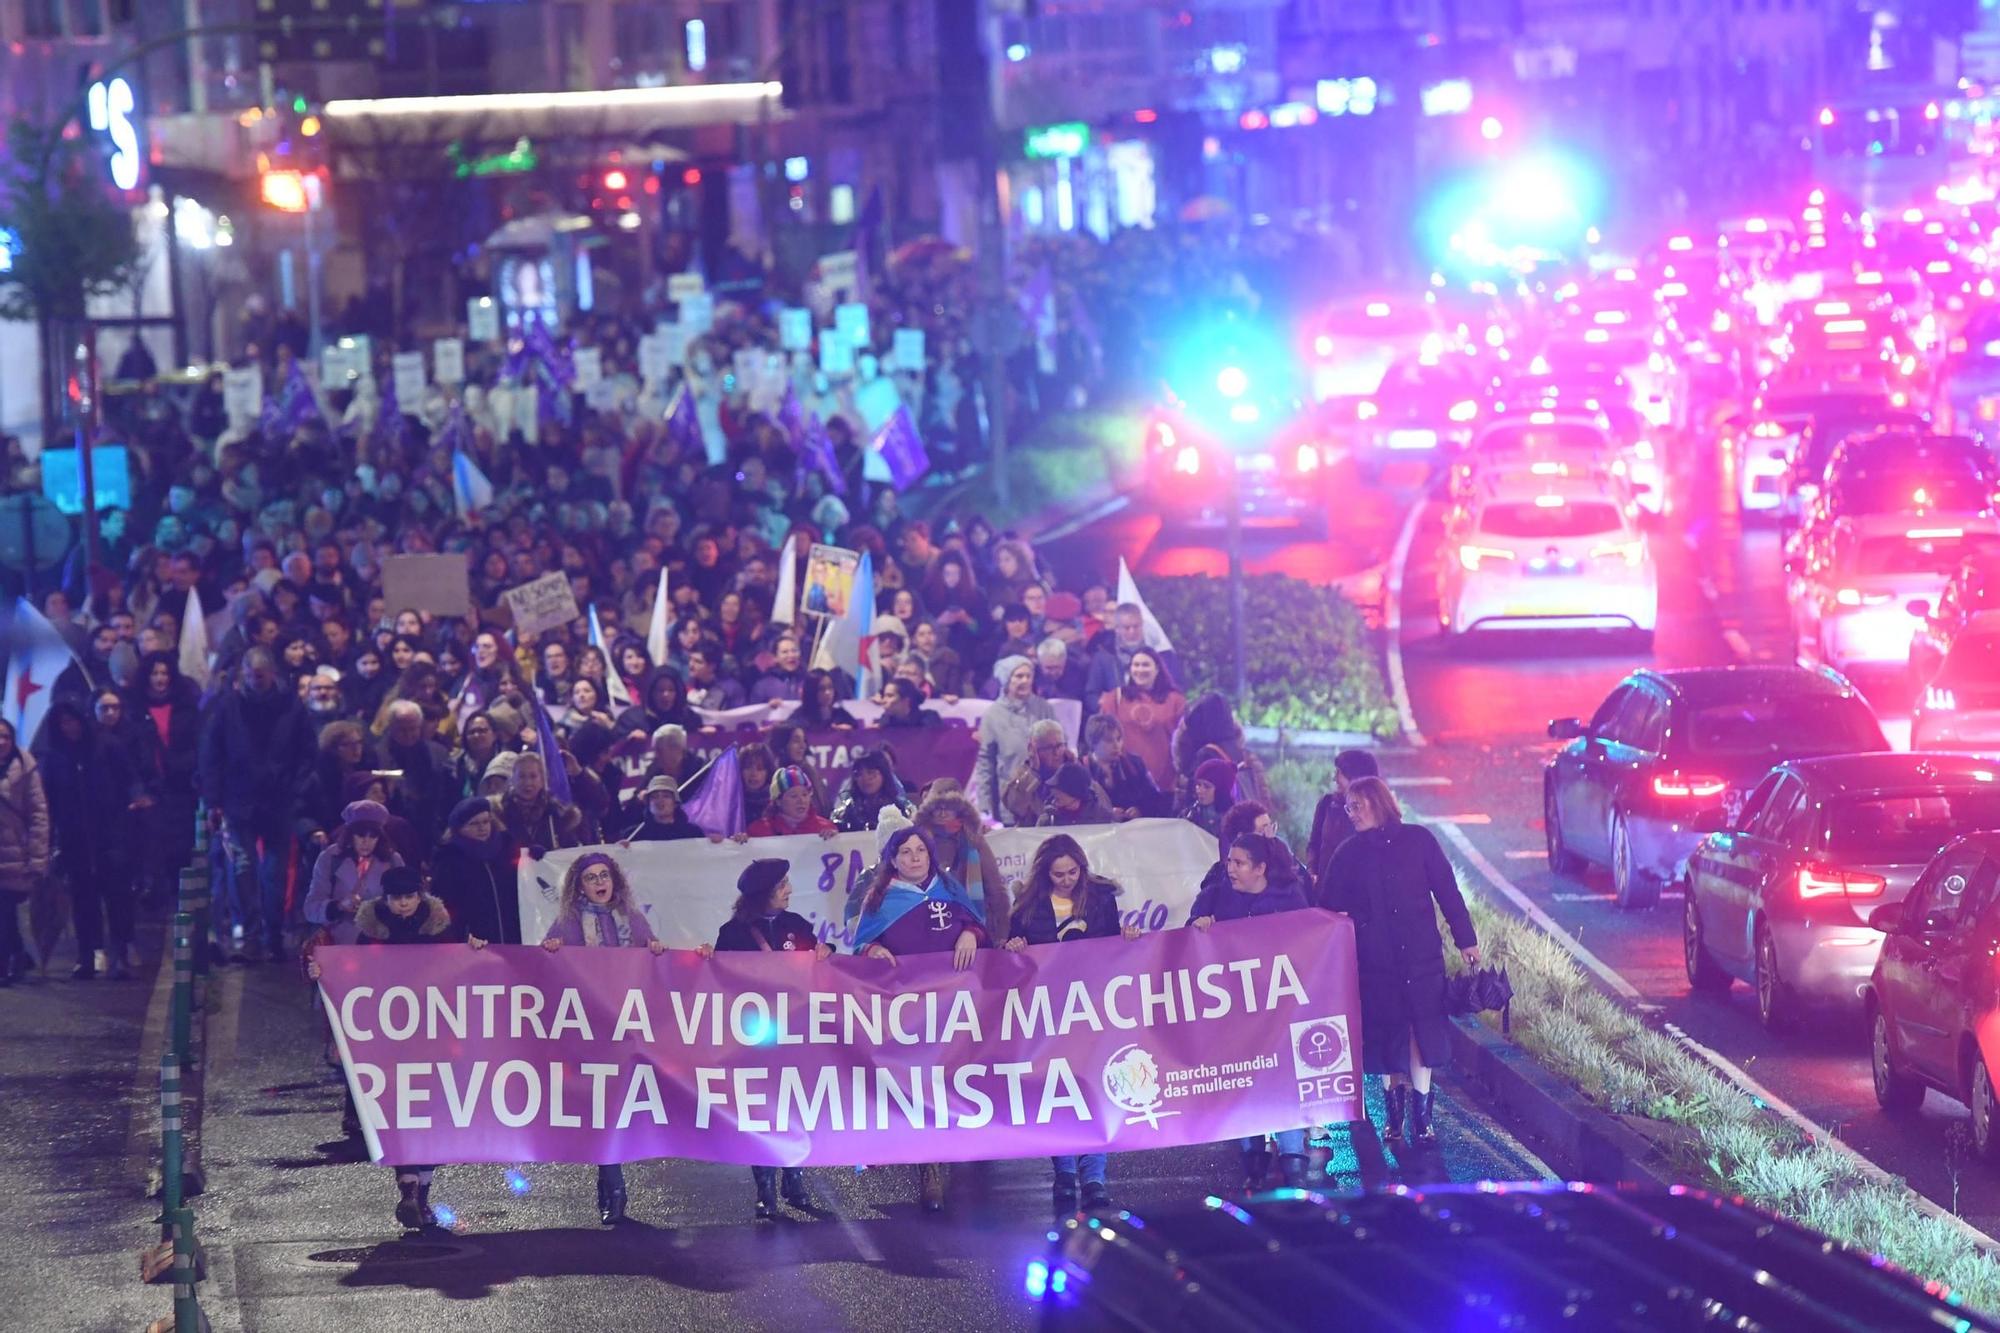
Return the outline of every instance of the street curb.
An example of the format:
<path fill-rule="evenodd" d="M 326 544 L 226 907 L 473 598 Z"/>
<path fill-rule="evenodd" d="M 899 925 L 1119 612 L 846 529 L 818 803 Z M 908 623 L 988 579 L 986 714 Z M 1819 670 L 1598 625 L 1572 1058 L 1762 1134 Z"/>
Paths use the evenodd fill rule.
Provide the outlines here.
<path fill-rule="evenodd" d="M 1658 1155 L 1653 1144 L 1583 1098 L 1540 1067 L 1532 1056 L 1474 1019 L 1455 1019 L 1450 1027 L 1456 1073 L 1478 1094 L 1483 1107 L 1510 1132 L 1523 1139 L 1569 1180 L 1644 1184 L 1664 1188 L 1673 1182 L 1651 1164 Z"/>
<path fill-rule="evenodd" d="M 1372 734 L 1341 731 L 1295 730 L 1285 728 L 1245 727 L 1244 732 L 1245 741 L 1251 745 L 1272 748 L 1281 758 L 1287 749 L 1322 750 L 1339 750 L 1353 748 L 1376 748 L 1381 742 Z"/>

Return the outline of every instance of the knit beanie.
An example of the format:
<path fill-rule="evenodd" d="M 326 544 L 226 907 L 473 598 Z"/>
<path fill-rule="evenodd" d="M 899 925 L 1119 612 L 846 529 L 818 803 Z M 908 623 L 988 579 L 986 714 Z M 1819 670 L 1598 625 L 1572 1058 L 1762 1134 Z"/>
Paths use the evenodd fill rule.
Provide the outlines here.
<path fill-rule="evenodd" d="M 487 799 L 479 797 L 470 797 L 463 800 L 453 808 L 449 817 L 449 828 L 454 832 L 461 830 L 464 826 L 479 815 L 492 813 L 492 805 Z"/>
<path fill-rule="evenodd" d="M 770 796 L 775 801 L 786 791 L 796 787 L 811 787 L 811 780 L 802 767 L 794 765 L 788 765 L 779 769 L 773 776 L 770 786 Z"/>
<path fill-rule="evenodd" d="M 1196 768 L 1194 775 L 1195 780 L 1208 782 L 1213 786 L 1218 800 L 1233 800 L 1236 775 L 1236 767 L 1226 759 L 1213 758 L 1205 761 Z"/>

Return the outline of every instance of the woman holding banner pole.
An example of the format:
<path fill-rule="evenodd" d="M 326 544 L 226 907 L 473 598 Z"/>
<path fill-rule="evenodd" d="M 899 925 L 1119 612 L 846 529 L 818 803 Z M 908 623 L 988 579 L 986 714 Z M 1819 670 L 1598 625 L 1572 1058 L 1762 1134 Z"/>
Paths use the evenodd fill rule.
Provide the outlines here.
<path fill-rule="evenodd" d="M 971 897 L 959 883 L 944 872 L 928 836 L 916 826 L 907 826 L 890 833 L 885 841 L 882 858 L 862 899 L 861 915 L 855 931 L 855 947 L 863 956 L 892 963 L 901 955 L 950 951 L 957 971 L 969 969 L 977 948 L 988 943 L 986 907 Z M 918 1168 L 921 1204 L 926 1211 L 937 1212 L 943 1208 L 948 1177 L 947 1164 L 923 1163 Z"/>
<path fill-rule="evenodd" d="M 737 878 L 738 896 L 730 919 L 721 926 L 713 951 L 776 952 L 822 959 L 833 953 L 832 945 L 818 941 L 810 922 L 789 910 L 792 890 L 788 862 L 780 858 L 759 858 L 748 865 Z M 777 1218 L 779 1192 L 786 1203 L 803 1212 L 814 1212 L 818 1205 L 805 1184 L 802 1167 L 752 1166 L 751 1171 L 756 1194 L 756 1216 L 760 1221 Z"/>
<path fill-rule="evenodd" d="M 1304 909 L 1309 906 L 1300 881 L 1284 877 L 1294 862 L 1288 849 L 1277 839 L 1251 832 L 1238 835 L 1229 845 L 1224 861 L 1226 884 L 1204 883 L 1190 910 L 1189 925 L 1204 932 L 1218 922 Z M 1283 1183 L 1288 1187 L 1304 1186 L 1307 1163 L 1304 1128 L 1276 1130 L 1270 1137 L 1276 1140 Z M 1245 1189 L 1253 1191 L 1263 1188 L 1269 1165 L 1264 1135 L 1239 1140 L 1245 1171 Z"/>
<path fill-rule="evenodd" d="M 567 945 L 583 947 L 645 947 L 657 956 L 665 951 L 665 945 L 653 935 L 642 911 L 633 903 L 629 884 L 616 862 L 605 852 L 591 852 L 574 860 L 564 875 L 559 897 L 558 915 L 541 944 L 552 953 Z M 625 1219 L 627 1196 L 622 1164 L 598 1165 L 597 1201 L 601 1224 L 611 1226 Z"/>
<path fill-rule="evenodd" d="M 1014 900 L 1006 949 L 1017 952 L 1028 946 L 1118 936 L 1133 940 L 1141 933 L 1137 926 L 1121 926 L 1117 900 L 1119 885 L 1090 871 L 1083 849 L 1071 835 L 1059 833 L 1044 840 L 1034 854 L 1029 871 Z M 1080 1176 L 1084 1209 L 1101 1210 L 1111 1207 L 1106 1180 L 1107 1155 L 1101 1152 L 1051 1158 L 1054 1170 L 1053 1203 L 1059 1217 L 1076 1211 Z"/>

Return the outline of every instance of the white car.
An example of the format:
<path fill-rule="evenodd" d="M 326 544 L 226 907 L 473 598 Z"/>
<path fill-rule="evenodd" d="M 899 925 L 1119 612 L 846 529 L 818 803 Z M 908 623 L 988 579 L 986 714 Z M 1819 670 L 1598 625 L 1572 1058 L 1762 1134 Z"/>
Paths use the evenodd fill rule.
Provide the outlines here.
<path fill-rule="evenodd" d="M 1819 523 L 1802 532 L 1788 563 L 1789 591 L 1800 662 L 1808 665 L 1825 664 L 1845 673 L 1856 667 L 1906 666 L 1918 622 L 1909 605 L 1918 600 L 1934 606 L 1952 573 L 1965 557 L 2000 544 L 2000 518 L 1969 514 L 1878 514 L 1846 516 Z"/>
<path fill-rule="evenodd" d="M 1775 514 L 1782 503 L 1784 482 L 1810 418 L 1805 416 L 1777 414 L 1756 416 L 1736 424 L 1735 438 L 1739 509 L 1743 514 Z"/>
<path fill-rule="evenodd" d="M 1447 548 L 1439 558 L 1439 615 L 1445 632 L 1460 634 L 1482 629 L 1601 629 L 1633 631 L 1650 643 L 1657 619 L 1657 575 L 1625 488 L 1598 478 L 1527 475 L 1461 505 L 1446 529 Z"/>

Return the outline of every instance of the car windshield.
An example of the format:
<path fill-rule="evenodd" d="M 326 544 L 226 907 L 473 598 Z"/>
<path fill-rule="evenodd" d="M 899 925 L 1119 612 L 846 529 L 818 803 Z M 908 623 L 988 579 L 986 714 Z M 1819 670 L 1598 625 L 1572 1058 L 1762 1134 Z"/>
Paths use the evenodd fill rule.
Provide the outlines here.
<path fill-rule="evenodd" d="M 1570 538 L 1623 531 L 1623 519 L 1618 507 L 1611 503 L 1588 501 L 1548 505 L 1531 502 L 1490 505 L 1481 512 L 1479 531 L 1498 537 L 1533 539 Z"/>
<path fill-rule="evenodd" d="M 1837 500 L 1843 512 L 1859 515 L 1908 512 L 1920 510 L 1953 513 L 1974 513 L 1986 510 L 1993 502 L 1989 483 L 1978 474 L 1968 470 L 1914 472 L 1899 470 L 1880 472 L 1856 472 L 1842 479 Z"/>
<path fill-rule="evenodd" d="M 1797 694 L 1704 704 L 1693 710 L 1688 730 L 1689 748 L 1696 753 L 1723 755 L 1787 754 L 1794 755 L 1856 752 L 1886 748 L 1886 742 L 1866 705 L 1856 698 L 1813 694 Z"/>
<path fill-rule="evenodd" d="M 2000 630 L 1988 630 L 1975 634 L 1965 634 L 1954 643 L 1936 678 L 1939 684 L 1954 688 L 1968 686 L 2000 686 Z M 1999 821 L 1989 827 L 2000 827 Z"/>
<path fill-rule="evenodd" d="M 1859 575 L 1896 574 L 1946 574 L 1956 569 L 1966 556 L 2000 546 L 2000 537 L 1984 533 L 1963 534 L 1953 529 L 1913 529 L 1910 534 L 1871 538 L 1862 541 L 1855 556 L 1852 572 Z"/>
<path fill-rule="evenodd" d="M 1837 802 L 1829 809 L 1826 822 L 1826 850 L 1831 855 L 1856 862 L 1881 864 L 1926 862 L 1956 835 L 2000 826 L 2000 791 L 1989 785 L 1968 789 L 1860 797 Z"/>

